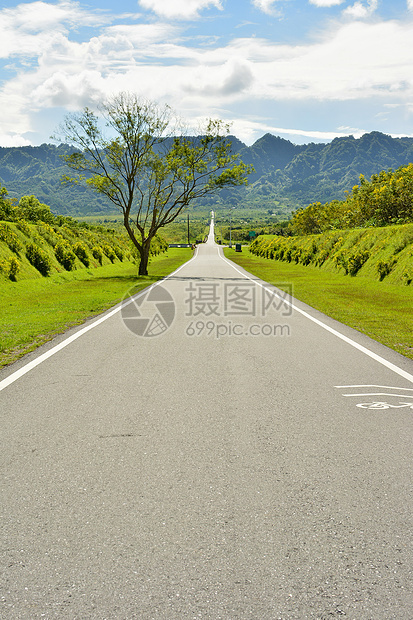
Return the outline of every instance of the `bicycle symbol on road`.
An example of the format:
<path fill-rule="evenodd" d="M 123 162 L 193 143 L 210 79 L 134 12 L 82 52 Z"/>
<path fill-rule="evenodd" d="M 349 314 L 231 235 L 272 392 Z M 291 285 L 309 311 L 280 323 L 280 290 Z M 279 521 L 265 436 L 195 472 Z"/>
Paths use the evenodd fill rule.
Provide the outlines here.
<path fill-rule="evenodd" d="M 399 409 L 404 408 L 408 408 L 413 409 L 413 403 L 400 403 L 396 405 L 385 402 L 378 402 L 364 403 L 360 403 L 355 406 L 363 409 L 376 410 Z"/>
<path fill-rule="evenodd" d="M 334 386 L 338 389 L 347 390 L 342 396 L 350 398 L 371 397 L 390 397 L 390 399 L 399 399 L 392 404 L 392 400 L 388 401 L 376 400 L 369 402 L 359 402 L 356 407 L 367 410 L 378 411 L 383 411 L 391 409 L 413 409 L 413 389 L 409 388 L 377 385 L 348 385 L 346 386 Z"/>

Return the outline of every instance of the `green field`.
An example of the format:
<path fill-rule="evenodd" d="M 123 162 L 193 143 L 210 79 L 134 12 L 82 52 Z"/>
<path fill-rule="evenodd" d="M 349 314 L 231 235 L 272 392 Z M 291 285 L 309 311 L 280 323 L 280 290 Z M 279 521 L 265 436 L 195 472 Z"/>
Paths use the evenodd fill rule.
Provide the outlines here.
<path fill-rule="evenodd" d="M 225 249 L 225 256 L 251 273 L 283 290 L 289 291 L 292 284 L 294 297 L 304 302 L 343 323 L 350 326 L 393 349 L 405 356 L 413 359 L 413 286 L 405 286 L 377 280 L 372 277 L 358 275 L 357 277 L 346 276 L 341 273 L 332 273 L 313 266 L 307 266 L 259 257 L 251 254 L 246 247 L 241 253 L 236 253 L 234 249 Z"/>
<path fill-rule="evenodd" d="M 44 278 L 23 279 L 15 282 L 0 277 L 0 367 L 12 362 L 69 328 L 79 324 L 113 306 L 131 292 L 135 293 L 171 273 L 193 256 L 191 249 L 172 249 L 151 259 L 149 276 L 137 276 L 137 264 L 127 261 L 114 263 L 91 269 L 79 269 L 72 271 L 67 271 Z"/>

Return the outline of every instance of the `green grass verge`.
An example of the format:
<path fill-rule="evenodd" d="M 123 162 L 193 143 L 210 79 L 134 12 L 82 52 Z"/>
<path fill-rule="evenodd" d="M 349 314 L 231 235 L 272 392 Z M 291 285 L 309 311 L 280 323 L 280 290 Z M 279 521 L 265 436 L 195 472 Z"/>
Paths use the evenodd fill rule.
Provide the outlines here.
<path fill-rule="evenodd" d="M 407 357 L 413 359 L 413 288 L 376 281 L 360 276 L 354 278 L 337 273 L 329 273 L 316 267 L 292 264 L 254 256 L 245 248 L 242 253 L 236 253 L 234 249 L 224 249 L 225 256 L 251 273 L 283 290 L 287 290 L 286 283 L 293 286 L 293 296 L 327 315 L 373 338 Z"/>
<path fill-rule="evenodd" d="M 192 256 L 191 249 L 170 249 L 167 253 L 152 257 L 149 268 L 150 276 L 137 276 L 137 265 L 130 262 L 120 262 L 93 269 L 81 269 L 54 275 L 46 278 L 27 279 L 15 282 L 0 281 L 0 368 L 16 360 L 28 352 L 33 350 L 56 335 L 104 311 L 119 302 L 131 291 L 135 293 L 171 273 Z"/>

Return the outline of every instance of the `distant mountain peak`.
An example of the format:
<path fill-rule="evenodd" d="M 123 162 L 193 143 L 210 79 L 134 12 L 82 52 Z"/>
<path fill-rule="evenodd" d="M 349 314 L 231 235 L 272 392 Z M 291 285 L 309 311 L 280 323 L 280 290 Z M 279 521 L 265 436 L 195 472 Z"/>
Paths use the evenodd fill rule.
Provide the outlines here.
<path fill-rule="evenodd" d="M 281 144 L 295 146 L 293 143 L 279 136 L 274 135 L 270 133 L 266 133 L 255 142 L 252 146 L 253 147 L 257 145 L 263 145 L 263 144 L 276 146 L 280 146 Z"/>

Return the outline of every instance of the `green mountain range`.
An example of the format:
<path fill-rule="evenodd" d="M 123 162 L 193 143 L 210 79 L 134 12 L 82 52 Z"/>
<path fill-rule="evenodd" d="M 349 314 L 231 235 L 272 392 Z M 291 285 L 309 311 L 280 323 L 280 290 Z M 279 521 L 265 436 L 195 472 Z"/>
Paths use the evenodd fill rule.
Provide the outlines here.
<path fill-rule="evenodd" d="M 243 162 L 254 164 L 255 172 L 250 176 L 248 187 L 222 191 L 220 195 L 208 198 L 201 204 L 208 207 L 223 204 L 271 210 L 281 216 L 288 216 L 292 210 L 316 201 L 325 202 L 345 197 L 344 190 L 350 190 L 358 183 L 360 173 L 368 178 L 382 170 L 395 169 L 413 161 L 413 137 L 393 138 L 379 132 L 370 132 L 357 139 L 352 136 L 337 138 L 328 144 L 318 143 L 296 145 L 289 141 L 267 133 L 249 147 L 233 136 L 233 151 L 239 152 Z M 44 144 L 37 147 L 24 147 L 0 148 L 0 184 L 7 188 L 10 197 L 19 198 L 24 195 L 34 195 L 42 202 L 50 206 L 55 214 L 77 216 L 110 214 L 115 210 L 111 203 L 94 193 L 78 186 L 64 185 L 60 182 L 63 174 L 70 174 L 60 156 L 73 149 L 67 145 Z"/>

